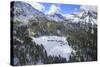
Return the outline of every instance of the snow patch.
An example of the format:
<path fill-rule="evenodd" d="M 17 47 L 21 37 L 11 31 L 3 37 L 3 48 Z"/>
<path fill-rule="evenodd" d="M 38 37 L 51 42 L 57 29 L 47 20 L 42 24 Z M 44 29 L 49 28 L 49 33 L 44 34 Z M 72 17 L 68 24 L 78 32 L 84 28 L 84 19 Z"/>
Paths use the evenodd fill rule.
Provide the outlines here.
<path fill-rule="evenodd" d="M 36 37 L 38 38 L 32 37 L 33 41 L 37 43 L 39 45 L 41 45 L 41 43 L 44 47 L 46 51 L 48 56 L 57 56 L 57 57 L 61 56 L 62 58 L 66 58 L 67 62 L 68 61 L 71 54 L 74 50 L 68 45 L 68 42 L 67 42 L 65 37 L 55 36 L 43 36 L 39 37 Z"/>

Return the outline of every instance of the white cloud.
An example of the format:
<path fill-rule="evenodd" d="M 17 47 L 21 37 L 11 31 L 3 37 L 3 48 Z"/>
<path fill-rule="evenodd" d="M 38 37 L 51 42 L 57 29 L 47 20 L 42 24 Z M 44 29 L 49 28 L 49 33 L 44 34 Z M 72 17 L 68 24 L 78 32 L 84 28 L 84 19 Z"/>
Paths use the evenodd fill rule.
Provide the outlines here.
<path fill-rule="evenodd" d="M 89 11 L 90 10 L 96 12 L 97 12 L 97 7 L 96 6 L 92 6 L 84 5 L 85 6 L 80 6 L 80 9 L 83 10 Z"/>
<path fill-rule="evenodd" d="M 76 8 L 73 10 L 77 11 L 80 9 Z"/>
<path fill-rule="evenodd" d="M 36 9 L 40 11 L 44 11 L 45 9 L 45 8 L 42 4 L 35 2 L 29 1 L 25 1 L 34 7 Z"/>
<path fill-rule="evenodd" d="M 48 12 L 46 13 L 48 14 L 52 14 L 59 13 L 61 9 L 59 9 L 61 8 L 55 5 L 51 5 L 51 7 L 50 7 Z"/>

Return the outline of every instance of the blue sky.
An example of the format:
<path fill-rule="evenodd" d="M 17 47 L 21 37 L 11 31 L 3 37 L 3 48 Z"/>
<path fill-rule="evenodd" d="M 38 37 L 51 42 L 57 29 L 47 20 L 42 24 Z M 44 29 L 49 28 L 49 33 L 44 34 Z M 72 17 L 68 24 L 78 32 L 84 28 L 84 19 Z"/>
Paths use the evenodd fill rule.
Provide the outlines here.
<path fill-rule="evenodd" d="M 68 4 L 62 4 L 50 3 L 39 3 L 42 4 L 45 8 L 46 9 L 42 12 L 46 12 L 49 11 L 49 10 L 52 5 L 56 5 L 55 6 L 60 8 L 60 12 L 64 14 L 68 14 L 79 11 L 80 7 L 80 5 L 76 5 Z"/>
<path fill-rule="evenodd" d="M 38 10 L 43 12 L 46 13 L 51 13 L 60 12 L 62 14 L 69 14 L 75 12 L 76 12 L 80 9 L 80 5 L 67 4 L 63 4 L 53 3 L 46 3 L 36 2 L 32 2 L 28 1 L 26 2 L 32 5 L 32 6 Z"/>

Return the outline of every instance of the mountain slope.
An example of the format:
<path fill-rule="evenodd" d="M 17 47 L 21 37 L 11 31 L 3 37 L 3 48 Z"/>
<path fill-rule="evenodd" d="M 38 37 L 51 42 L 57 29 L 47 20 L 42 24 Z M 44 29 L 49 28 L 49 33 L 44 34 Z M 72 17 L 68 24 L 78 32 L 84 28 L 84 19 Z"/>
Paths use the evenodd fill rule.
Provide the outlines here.
<path fill-rule="evenodd" d="M 43 21 L 47 20 L 46 19 L 45 14 L 39 11 L 33 7 L 29 4 L 24 2 L 19 1 L 16 1 L 12 2 L 13 6 L 11 8 L 11 15 L 14 21 L 19 20 L 17 21 L 21 21 L 28 22 L 28 20 L 40 21 L 42 22 Z M 41 19 L 42 19 L 43 20 L 41 20 Z"/>
<path fill-rule="evenodd" d="M 97 20 L 96 22 L 97 18 L 97 12 L 94 12 L 90 10 L 88 11 L 84 10 L 80 10 L 80 12 L 76 12 L 72 14 L 67 15 L 65 16 L 67 20 L 71 20 L 73 22 L 79 23 L 77 22 L 84 23 L 90 23 L 97 24 Z M 75 22 L 75 20 L 76 20 L 76 21 Z"/>
<path fill-rule="evenodd" d="M 47 14 L 48 20 L 53 20 L 57 22 L 64 22 L 66 20 L 64 16 L 63 16 L 59 13 L 56 13 L 52 14 Z"/>

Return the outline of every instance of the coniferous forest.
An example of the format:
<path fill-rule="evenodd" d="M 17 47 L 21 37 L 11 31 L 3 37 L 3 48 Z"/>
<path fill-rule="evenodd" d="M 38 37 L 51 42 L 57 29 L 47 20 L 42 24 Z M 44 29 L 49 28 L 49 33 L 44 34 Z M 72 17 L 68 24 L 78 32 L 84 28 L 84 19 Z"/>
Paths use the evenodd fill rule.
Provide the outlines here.
<path fill-rule="evenodd" d="M 61 3 L 59 7 L 58 5 L 60 4 L 53 3 L 36 3 L 20 1 L 11 1 L 10 6 L 11 11 L 10 12 L 11 22 L 10 20 L 11 26 L 11 65 L 17 66 L 24 65 L 32 65 L 49 64 L 62 63 L 79 62 L 96 61 L 97 59 L 97 8 L 96 6 L 82 5 L 62 4 Z M 37 6 L 41 6 L 41 9 L 35 7 Z M 66 12 L 71 12 L 72 9 L 72 13 L 68 13 Z M 68 5 L 70 9 L 68 10 Z M 77 10 L 74 9 L 77 8 Z M 65 9 L 67 10 L 62 10 Z M 44 8 L 45 6 L 45 10 Z M 64 14 L 65 13 L 67 14 Z"/>

